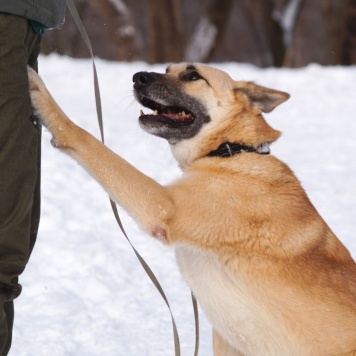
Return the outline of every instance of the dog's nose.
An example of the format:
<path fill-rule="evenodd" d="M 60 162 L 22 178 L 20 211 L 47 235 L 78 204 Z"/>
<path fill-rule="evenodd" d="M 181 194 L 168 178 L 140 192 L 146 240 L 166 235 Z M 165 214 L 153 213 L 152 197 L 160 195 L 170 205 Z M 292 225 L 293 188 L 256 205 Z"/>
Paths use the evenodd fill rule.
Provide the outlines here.
<path fill-rule="evenodd" d="M 149 84 L 153 81 L 153 76 L 147 72 L 139 72 L 135 74 L 134 73 L 133 80 L 135 88 L 141 87 L 145 86 Z"/>

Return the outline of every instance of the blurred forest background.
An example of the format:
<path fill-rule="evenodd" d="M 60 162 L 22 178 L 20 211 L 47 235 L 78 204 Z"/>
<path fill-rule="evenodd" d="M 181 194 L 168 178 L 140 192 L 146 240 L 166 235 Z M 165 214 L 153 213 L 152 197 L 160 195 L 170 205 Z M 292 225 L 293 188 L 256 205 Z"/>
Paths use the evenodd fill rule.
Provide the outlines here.
<path fill-rule="evenodd" d="M 184 62 L 220 62 L 229 61 L 250 63 L 262 67 L 301 67 L 311 63 L 326 65 L 342 64 L 347 65 L 356 64 L 356 0 L 74 0 L 92 43 L 94 54 L 100 58 L 117 61 L 144 61 L 149 63 Z M 47 31 L 43 40 L 42 53 L 54 52 L 80 58 L 88 57 L 89 53 L 69 12 L 62 30 Z"/>

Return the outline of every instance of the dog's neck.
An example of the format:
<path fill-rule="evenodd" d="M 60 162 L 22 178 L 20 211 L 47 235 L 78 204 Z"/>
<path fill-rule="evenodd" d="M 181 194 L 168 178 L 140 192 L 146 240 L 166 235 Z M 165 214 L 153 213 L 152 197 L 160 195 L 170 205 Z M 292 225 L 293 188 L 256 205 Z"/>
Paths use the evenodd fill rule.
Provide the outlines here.
<path fill-rule="evenodd" d="M 212 157 L 218 156 L 219 157 L 229 157 L 245 152 L 254 152 L 260 154 L 266 155 L 270 153 L 270 149 L 268 143 L 263 143 L 260 145 L 256 147 L 246 145 L 242 144 L 226 142 L 226 143 L 221 144 L 217 149 L 210 152 L 207 156 Z"/>
<path fill-rule="evenodd" d="M 270 153 L 269 144 L 266 142 L 256 146 L 232 143 L 230 142 L 226 142 L 220 145 L 217 149 L 210 151 L 197 151 L 197 147 L 200 147 L 200 142 L 194 142 L 196 141 L 189 142 L 189 140 L 184 142 L 184 144 L 171 145 L 171 149 L 174 156 L 177 160 L 181 169 L 186 169 L 193 162 L 197 159 L 207 157 L 220 157 L 224 158 L 231 157 L 237 154 L 245 152 L 254 152 L 260 154 L 267 155 Z"/>

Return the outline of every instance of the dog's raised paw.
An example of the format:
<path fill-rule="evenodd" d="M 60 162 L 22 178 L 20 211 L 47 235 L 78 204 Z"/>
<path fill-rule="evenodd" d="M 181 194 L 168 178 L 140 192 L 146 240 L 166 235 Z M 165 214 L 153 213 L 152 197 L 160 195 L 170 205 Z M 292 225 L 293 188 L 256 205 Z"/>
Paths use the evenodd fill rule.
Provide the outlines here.
<path fill-rule="evenodd" d="M 49 116 L 51 105 L 53 100 L 44 83 L 40 77 L 32 68 L 28 67 L 27 69 L 28 73 L 29 85 L 29 92 L 33 109 L 36 115 L 39 119 L 43 125 L 48 126 L 50 117 Z"/>
<path fill-rule="evenodd" d="M 44 88 L 45 88 L 45 86 L 42 80 L 35 70 L 28 66 L 27 69 L 29 81 L 29 86 L 30 92 L 33 91 L 39 91 Z"/>
<path fill-rule="evenodd" d="M 41 78 L 32 68 L 28 67 L 27 72 L 28 70 L 29 87 L 29 91 L 32 103 L 33 106 L 35 110 L 39 110 L 39 112 L 41 108 L 39 107 L 42 101 L 44 103 L 48 98 L 50 96 L 48 91 L 44 83 Z"/>

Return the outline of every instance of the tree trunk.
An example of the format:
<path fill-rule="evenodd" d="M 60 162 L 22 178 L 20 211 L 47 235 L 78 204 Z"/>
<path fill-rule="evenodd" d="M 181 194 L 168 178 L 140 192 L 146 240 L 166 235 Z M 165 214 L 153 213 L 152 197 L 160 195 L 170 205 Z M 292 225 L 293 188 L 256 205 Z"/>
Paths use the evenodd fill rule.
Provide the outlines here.
<path fill-rule="evenodd" d="M 260 57 L 261 67 L 274 66 L 281 66 L 284 56 L 283 32 L 280 25 L 273 16 L 274 6 L 273 1 L 269 0 L 262 1 L 256 0 L 244 0 L 244 7 L 250 23 L 250 30 L 253 32 L 255 44 Z"/>
<path fill-rule="evenodd" d="M 136 29 L 131 11 L 122 0 L 86 0 L 74 0 L 77 9 L 87 31 L 93 47 L 94 54 L 106 59 L 113 60 L 129 61 L 141 59 L 143 55 L 143 41 Z M 69 11 L 67 11 L 65 24 L 61 30 L 47 31 L 42 42 L 42 53 L 49 53 L 55 51 L 59 53 L 74 57 L 85 58 L 89 57 L 89 53 L 74 22 Z"/>
<path fill-rule="evenodd" d="M 301 11 L 295 29 L 293 36 L 293 40 L 290 46 L 287 50 L 287 54 L 284 63 L 285 66 L 292 67 L 301 67 L 313 62 L 328 65 L 342 63 L 343 48 L 346 38 L 347 0 L 340 0 L 336 1 L 330 0 L 305 0 L 302 5 Z"/>
<path fill-rule="evenodd" d="M 347 33 L 345 43 L 344 43 L 342 63 L 348 65 L 352 64 L 356 64 L 356 0 L 349 0 L 347 12 L 347 30 L 346 28 Z"/>
<path fill-rule="evenodd" d="M 183 26 L 180 0 L 151 0 L 149 7 L 149 17 L 150 21 L 149 36 L 149 42 L 150 54 L 148 60 L 152 63 L 177 62 L 182 61 L 183 55 Z"/>
<path fill-rule="evenodd" d="M 200 19 L 188 44 L 185 53 L 185 58 L 187 61 L 198 62 L 204 62 L 211 61 L 224 35 L 224 31 L 228 23 L 231 12 L 232 4 L 232 0 L 213 0 L 207 10 Z"/>
<path fill-rule="evenodd" d="M 103 24 L 106 28 L 106 30 L 109 34 L 108 39 L 110 39 L 110 47 L 108 48 L 108 52 L 105 57 L 111 59 L 128 61 L 137 60 L 142 58 L 142 39 L 140 38 L 135 26 L 131 12 L 127 5 L 121 0 L 89 0 L 92 6 L 97 12 L 103 20 Z"/>

